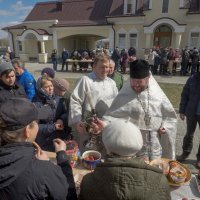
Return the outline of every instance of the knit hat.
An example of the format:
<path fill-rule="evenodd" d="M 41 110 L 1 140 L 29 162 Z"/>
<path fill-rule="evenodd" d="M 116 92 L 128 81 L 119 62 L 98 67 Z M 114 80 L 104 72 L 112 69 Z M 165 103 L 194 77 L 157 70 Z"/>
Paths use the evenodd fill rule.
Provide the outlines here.
<path fill-rule="evenodd" d="M 143 144 L 143 139 L 140 131 L 138 127 L 129 121 L 127 121 L 123 119 L 116 119 L 106 126 L 103 131 L 102 136 L 102 140 L 106 149 L 108 153 L 114 153 L 121 156 L 132 156 L 136 154 L 142 148 Z"/>
<path fill-rule="evenodd" d="M 13 67 L 11 62 L 2 62 L 0 65 L 0 75 L 1 77 L 2 73 L 8 70 L 12 70 L 15 71 Z"/>
<path fill-rule="evenodd" d="M 50 68 L 46 67 L 48 68 L 44 68 L 41 72 L 41 75 L 47 74 L 50 78 L 54 79 L 55 77 L 55 73 L 54 69 Z"/>
<path fill-rule="evenodd" d="M 64 91 L 69 91 L 69 82 L 67 80 L 59 78 L 60 79 L 57 79 L 53 80 L 54 89 L 54 93 L 58 95 L 58 93 L 63 91 L 66 92 Z"/>
<path fill-rule="evenodd" d="M 148 77 L 150 74 L 150 68 L 148 62 L 144 60 L 140 59 L 139 59 L 137 60 L 136 60 L 132 62 L 130 62 L 130 77 L 134 79 L 142 79 Z"/>
<path fill-rule="evenodd" d="M 22 128 L 26 126 L 35 120 L 38 120 L 38 111 L 35 105 L 26 99 L 24 98 L 11 98 L 2 104 L 0 108 L 0 128 L 3 128 L 7 130 L 14 131 Z"/>

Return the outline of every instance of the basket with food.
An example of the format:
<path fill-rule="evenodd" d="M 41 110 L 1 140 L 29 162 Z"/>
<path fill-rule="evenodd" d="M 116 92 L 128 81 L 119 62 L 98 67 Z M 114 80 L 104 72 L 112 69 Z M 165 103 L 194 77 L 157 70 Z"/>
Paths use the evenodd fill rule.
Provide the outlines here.
<path fill-rule="evenodd" d="M 190 170 L 186 166 L 181 163 L 180 163 L 177 161 L 168 159 L 160 158 L 161 159 L 156 159 L 150 162 L 150 165 L 160 168 L 166 176 L 170 185 L 175 186 L 180 186 L 187 183 L 191 180 L 191 174 Z"/>

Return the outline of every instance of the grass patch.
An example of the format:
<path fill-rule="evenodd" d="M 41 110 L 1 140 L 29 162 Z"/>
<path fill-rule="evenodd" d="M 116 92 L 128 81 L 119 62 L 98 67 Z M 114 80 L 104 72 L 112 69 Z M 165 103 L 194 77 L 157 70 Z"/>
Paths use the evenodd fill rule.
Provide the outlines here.
<path fill-rule="evenodd" d="M 160 86 L 166 95 L 168 97 L 174 108 L 178 108 L 179 106 L 181 95 L 182 90 L 184 85 L 180 84 L 163 83 L 159 83 Z"/>
<path fill-rule="evenodd" d="M 70 86 L 70 91 L 72 92 L 75 86 L 76 82 L 78 79 L 69 78 L 65 79 L 69 82 Z"/>
<path fill-rule="evenodd" d="M 182 90 L 184 85 L 180 84 L 163 83 L 159 83 L 160 86 L 169 99 L 172 104 L 174 108 L 178 108 L 179 106 L 181 94 Z M 69 81 L 70 85 L 71 92 L 74 89 L 77 79 L 70 78 L 66 79 Z"/>

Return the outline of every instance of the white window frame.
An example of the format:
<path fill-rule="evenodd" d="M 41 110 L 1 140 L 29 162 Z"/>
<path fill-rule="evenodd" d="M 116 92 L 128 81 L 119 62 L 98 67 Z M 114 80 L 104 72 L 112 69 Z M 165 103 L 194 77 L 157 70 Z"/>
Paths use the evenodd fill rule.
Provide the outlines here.
<path fill-rule="evenodd" d="M 163 0 L 162 3 L 161 13 L 164 14 L 170 13 L 169 12 L 169 8 L 170 0 L 168 0 L 168 7 L 167 12 L 163 12 L 163 8 L 164 2 L 166 0 Z"/>
<path fill-rule="evenodd" d="M 180 0 L 180 8 L 185 8 L 185 3 L 186 1 L 189 2 L 189 0 Z"/>
<path fill-rule="evenodd" d="M 127 48 L 127 31 L 125 29 L 121 28 L 121 29 L 117 31 L 117 44 L 116 47 L 117 45 L 120 49 Z M 121 46 L 119 42 L 120 36 L 119 38 L 120 34 L 124 34 L 125 36 L 125 42 L 124 46 Z"/>
<path fill-rule="evenodd" d="M 152 0 L 150 0 L 149 5 L 149 9 L 152 9 L 152 4 L 153 4 Z"/>
<path fill-rule="evenodd" d="M 22 41 L 18 40 L 16 40 L 16 45 L 18 52 L 22 52 L 23 50 L 23 48 Z"/>
<path fill-rule="evenodd" d="M 135 14 L 136 10 L 136 0 L 124 0 L 124 14 Z M 128 11 L 127 8 L 128 10 L 128 5 L 131 5 L 131 9 L 129 13 Z"/>
<path fill-rule="evenodd" d="M 126 34 L 124 33 L 119 33 L 118 36 L 118 47 L 121 49 L 125 49 L 126 47 Z M 124 39 L 123 43 L 125 44 L 121 44 L 120 38 L 123 38 Z M 120 35 L 123 35 L 125 37 L 120 37 Z"/>
<path fill-rule="evenodd" d="M 130 42 L 131 38 L 130 35 L 132 34 L 136 34 L 137 35 L 135 41 L 136 39 L 136 46 L 133 46 L 134 48 L 138 48 L 138 40 L 139 42 L 138 37 L 139 39 L 138 30 L 136 28 L 132 28 L 128 33 L 128 50 L 132 45 L 131 44 L 131 40 Z"/>
<path fill-rule="evenodd" d="M 129 36 L 129 41 L 130 47 L 138 48 L 137 47 L 137 40 L 138 36 L 137 33 L 130 33 Z M 134 46 L 131 41 L 136 41 L 134 42 L 135 44 Z M 137 35 L 135 37 L 131 37 L 131 35 Z"/>
<path fill-rule="evenodd" d="M 190 35 L 190 46 L 195 47 L 200 47 L 200 32 L 195 32 L 191 32 Z M 196 34 L 198 34 L 198 37 L 192 37 L 192 35 L 193 33 Z M 194 42 L 191 41 L 194 40 Z"/>
<path fill-rule="evenodd" d="M 191 48 L 195 47 L 199 48 L 200 46 L 200 28 L 198 27 L 196 27 L 192 29 L 191 30 L 189 34 L 189 42 L 188 43 Z M 193 33 L 198 33 L 199 35 L 197 39 L 197 43 L 196 41 L 194 46 L 192 43 L 192 36 L 191 38 L 192 34 Z"/>

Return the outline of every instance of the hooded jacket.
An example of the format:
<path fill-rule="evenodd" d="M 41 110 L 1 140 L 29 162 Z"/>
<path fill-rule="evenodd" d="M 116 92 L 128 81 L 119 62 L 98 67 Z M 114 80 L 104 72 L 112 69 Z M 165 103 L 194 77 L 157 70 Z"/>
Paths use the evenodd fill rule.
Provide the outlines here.
<path fill-rule="evenodd" d="M 67 181 L 67 176 L 73 179 L 72 172 L 71 168 L 68 162 L 62 155 L 57 158 L 58 163 L 64 163 L 64 165 L 61 164 L 62 168 L 48 161 L 39 160 L 35 158 L 35 151 L 34 146 L 30 143 L 22 142 L 24 143 L 17 143 L 9 144 L 0 147 L 0 200 L 20 200 L 39 199 L 43 200 L 45 199 L 66 200 L 68 193 L 68 189 L 73 187 L 73 183 L 70 183 L 71 187 L 69 188 L 69 185 Z M 69 173 L 63 174 L 62 170 Z"/>
<path fill-rule="evenodd" d="M 18 97 L 27 98 L 26 94 L 22 86 L 17 84 L 12 85 L 14 86 L 9 86 L 5 84 L 4 83 L 4 82 L 0 80 L 0 105 L 7 100 L 14 97 Z"/>
<path fill-rule="evenodd" d="M 43 149 L 49 151 L 54 151 L 54 148 L 52 140 L 56 138 L 66 139 L 67 135 L 65 132 L 65 130 L 61 131 L 57 131 L 54 123 L 58 120 L 56 119 L 60 119 L 64 122 L 63 123 L 67 122 L 67 112 L 64 107 L 64 105 L 62 101 L 60 101 L 60 97 L 59 97 L 55 95 L 50 96 L 44 93 L 44 92 L 41 88 L 41 79 L 38 79 L 37 84 L 35 97 L 33 98 L 33 102 L 36 106 L 37 108 L 41 110 L 42 109 L 44 113 L 43 120 L 42 118 L 39 122 L 39 131 L 37 136 L 36 141 L 42 148 Z"/>
<path fill-rule="evenodd" d="M 186 83 L 183 88 L 181 95 L 181 99 L 179 107 L 179 113 L 186 115 L 186 117 L 190 119 L 194 119 L 196 116 L 197 109 L 200 98 L 200 72 L 196 73 L 190 77 L 188 79 Z"/>
<path fill-rule="evenodd" d="M 30 72 L 25 69 L 24 68 L 24 72 L 20 75 L 16 76 L 16 79 L 17 83 L 21 85 L 21 87 L 22 85 L 27 95 L 29 100 L 32 101 L 32 97 L 33 98 L 35 94 L 35 90 L 36 82 L 33 76 Z"/>

